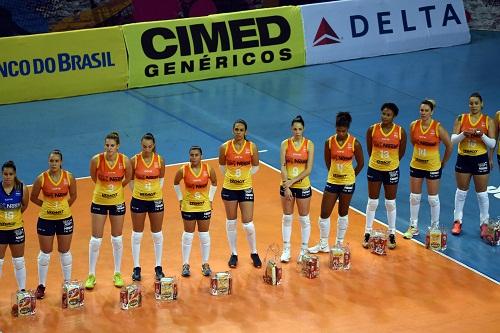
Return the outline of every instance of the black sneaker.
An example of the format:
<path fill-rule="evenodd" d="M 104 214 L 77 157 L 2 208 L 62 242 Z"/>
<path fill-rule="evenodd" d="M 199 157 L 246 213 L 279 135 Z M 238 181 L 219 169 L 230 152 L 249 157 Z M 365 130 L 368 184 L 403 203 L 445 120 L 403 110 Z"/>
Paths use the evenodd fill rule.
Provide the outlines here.
<path fill-rule="evenodd" d="M 362 246 L 366 249 L 368 249 L 369 245 L 370 235 L 370 233 L 365 233 L 363 243 L 362 241 Z"/>
<path fill-rule="evenodd" d="M 190 275 L 190 265 L 188 264 L 184 264 L 182 267 L 182 271 L 181 275 L 184 277 L 189 277 Z"/>
<path fill-rule="evenodd" d="M 155 276 L 156 280 L 160 280 L 161 278 L 165 277 L 164 272 L 163 274 L 162 267 L 160 266 L 156 266 L 155 269 Z"/>
<path fill-rule="evenodd" d="M 253 262 L 254 267 L 257 268 L 261 268 L 262 264 L 261 260 L 260 259 L 258 254 L 256 253 L 252 253 L 251 256 L 251 258 Z"/>
<path fill-rule="evenodd" d="M 36 289 L 35 293 L 36 299 L 43 299 L 45 295 L 45 291 L 46 287 L 44 285 L 40 284 Z"/>
<path fill-rule="evenodd" d="M 141 267 L 134 267 L 132 276 L 132 280 L 135 281 L 141 281 Z"/>
<path fill-rule="evenodd" d="M 205 276 L 210 276 L 212 273 L 211 269 L 208 263 L 206 263 L 202 265 L 202 275 Z"/>
<path fill-rule="evenodd" d="M 232 268 L 236 268 L 238 261 L 238 256 L 234 254 L 232 254 L 228 262 L 229 267 Z"/>
<path fill-rule="evenodd" d="M 395 249 L 396 247 L 396 238 L 395 234 L 390 234 L 389 237 L 389 241 L 388 248 L 391 249 Z"/>

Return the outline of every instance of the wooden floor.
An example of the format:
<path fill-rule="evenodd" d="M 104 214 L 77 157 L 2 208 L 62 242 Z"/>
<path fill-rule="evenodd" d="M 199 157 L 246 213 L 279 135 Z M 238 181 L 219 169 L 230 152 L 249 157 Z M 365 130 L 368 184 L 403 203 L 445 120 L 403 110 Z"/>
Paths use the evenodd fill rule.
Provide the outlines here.
<path fill-rule="evenodd" d="M 19 332 L 158 332 L 205 332 L 212 330 L 219 332 L 387 332 L 500 332 L 500 289 L 497 285 L 469 270 L 411 241 L 407 241 L 398 236 L 398 246 L 385 257 L 376 256 L 363 249 L 360 243 L 363 234 L 364 216 L 354 211 L 349 212 L 350 223 L 347 235 L 353 256 L 351 270 L 347 272 L 334 272 L 327 268 L 328 255 L 321 255 L 321 270 L 319 279 L 309 280 L 299 275 L 296 265 L 291 263 L 284 266 L 284 284 L 275 287 L 264 284 L 261 277 L 264 270 L 253 268 L 243 230 L 238 227 L 239 267 L 233 270 L 233 296 L 213 297 L 208 293 L 209 279 L 201 275 L 199 243 L 196 235 L 191 256 L 192 275 L 188 278 L 180 278 L 182 225 L 171 183 L 178 166 L 171 166 L 167 169 L 165 194 L 166 204 L 164 256 L 163 267 L 167 275 L 176 275 L 179 279 L 179 299 L 172 303 L 159 303 L 154 300 L 153 291 L 154 255 L 151 237 L 147 229 L 142 244 L 141 260 L 144 294 L 142 308 L 124 312 L 119 306 L 119 290 L 112 285 L 113 265 L 109 226 L 107 226 L 97 267 L 97 284 L 94 290 L 85 294 L 86 302 L 84 308 L 77 310 L 61 310 L 60 305 L 60 283 L 62 278 L 58 254 L 52 254 L 45 299 L 37 303 L 37 315 L 27 318 L 11 318 L 10 313 L 10 297 L 16 286 L 9 251 L 6 255 L 0 291 L 0 331 L 4 333 Z M 279 174 L 269 167 L 263 166 L 255 177 L 255 221 L 259 251 L 263 260 L 268 245 L 275 242 L 281 245 L 281 213 L 278 190 Z M 72 247 L 73 259 L 73 277 L 84 281 L 88 271 L 88 243 L 90 235 L 90 206 L 92 187 L 90 179 L 78 180 L 78 198 L 72 209 L 75 222 L 75 232 Z M 229 251 L 226 237 L 224 212 L 221 200 L 216 199 L 211 228 L 212 249 L 210 263 L 215 271 L 227 270 Z M 37 208 L 32 204 L 25 213 L 27 278 L 27 285 L 34 289 L 38 283 L 36 260 L 39 251 L 36 233 Z M 127 214 L 124 232 L 124 256 L 122 270 L 127 283 L 131 282 L 132 261 L 130 244 L 131 220 Z M 322 196 L 316 191 L 313 195 L 311 215 L 312 223 L 311 245 L 318 240 L 317 220 Z M 301 229 L 295 218 L 292 235 L 293 255 L 297 255 Z M 336 229 L 336 214 L 332 219 L 332 240 Z M 366 193 L 356 192 L 354 196 L 366 196 Z"/>

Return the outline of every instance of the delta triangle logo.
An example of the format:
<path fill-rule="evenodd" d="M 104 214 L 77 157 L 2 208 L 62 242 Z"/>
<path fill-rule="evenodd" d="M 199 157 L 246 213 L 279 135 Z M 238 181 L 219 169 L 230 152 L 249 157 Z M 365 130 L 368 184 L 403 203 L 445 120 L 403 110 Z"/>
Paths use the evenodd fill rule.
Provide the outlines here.
<path fill-rule="evenodd" d="M 338 36 L 325 19 L 323 17 L 316 33 L 313 44 L 314 48 L 316 46 L 332 44 L 339 43 L 341 42 L 339 37 Z"/>

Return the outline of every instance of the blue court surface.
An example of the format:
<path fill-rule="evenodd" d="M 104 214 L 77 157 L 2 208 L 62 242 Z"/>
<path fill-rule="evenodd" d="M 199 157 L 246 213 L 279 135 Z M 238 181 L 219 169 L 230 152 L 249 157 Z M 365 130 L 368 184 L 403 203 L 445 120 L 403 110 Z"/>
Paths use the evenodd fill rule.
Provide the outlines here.
<path fill-rule="evenodd" d="M 281 141 L 290 135 L 290 120 L 300 113 L 306 121 L 306 134 L 316 145 L 315 163 L 311 177 L 313 185 L 322 191 L 327 172 L 324 165 L 322 153 L 324 141 L 335 132 L 335 114 L 340 111 L 350 111 L 353 117 L 351 133 L 359 138 L 364 147 L 366 161 L 365 133 L 368 127 L 379 120 L 381 103 L 389 101 L 395 102 L 400 108 L 400 114 L 396 120 L 408 131 L 410 122 L 419 117 L 419 102 L 424 98 L 434 98 L 438 103 L 434 115 L 450 133 L 456 115 L 468 111 L 468 96 L 476 90 L 482 94 L 485 106 L 483 112 L 491 116 L 500 108 L 500 32 L 472 32 L 472 42 L 468 45 L 306 67 L 275 72 L 155 87 L 61 99 L 0 106 L 0 118 L 2 137 L 0 144 L 0 161 L 14 160 L 18 167 L 18 176 L 27 183 L 32 183 L 38 173 L 47 168 L 47 155 L 52 148 L 62 149 L 64 156 L 64 166 L 78 177 L 88 176 L 89 159 L 103 148 L 103 139 L 108 132 L 117 130 L 121 137 L 121 151 L 128 155 L 138 152 L 140 139 L 145 132 L 152 132 L 157 138 L 157 150 L 165 157 L 168 164 L 187 161 L 189 145 L 202 145 L 205 158 L 217 157 L 219 145 L 232 136 L 232 123 L 238 118 L 244 118 L 249 124 L 249 139 L 254 141 L 262 151 L 260 160 L 279 168 L 279 149 Z M 472 186 L 466 201 L 463 234 L 459 237 L 450 236 L 446 255 L 486 276 L 497 283 L 500 279 L 500 248 L 486 245 L 479 238 L 479 214 L 475 192 Z M 441 184 L 441 225 L 451 228 L 455 187 L 454 168 L 457 150 L 454 146 L 454 154 L 444 169 Z M 412 149 L 409 145 L 400 167 L 402 177 L 397 198 L 398 208 L 397 226 L 400 231 L 406 231 L 409 219 L 409 165 Z M 365 212 L 367 196 L 366 164 L 358 178 L 352 207 Z M 421 201 L 420 228 L 425 230 L 430 221 L 427 199 Z M 489 182 L 493 193 L 500 185 L 499 166 L 495 163 Z M 491 193 L 490 198 L 490 216 L 500 216 L 500 200 Z M 377 212 L 377 218 L 382 222 L 386 220 L 383 200 Z M 278 184 L 271 184 L 268 190 L 276 192 L 278 206 Z M 422 232 L 416 239 L 422 242 L 426 234 Z"/>

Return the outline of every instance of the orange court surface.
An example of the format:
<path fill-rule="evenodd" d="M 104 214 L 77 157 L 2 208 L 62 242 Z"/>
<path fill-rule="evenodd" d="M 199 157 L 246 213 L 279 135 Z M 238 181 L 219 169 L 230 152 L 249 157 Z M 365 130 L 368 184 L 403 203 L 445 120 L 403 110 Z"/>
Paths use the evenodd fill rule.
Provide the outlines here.
<path fill-rule="evenodd" d="M 61 310 L 61 289 L 62 275 L 57 250 L 52 253 L 45 299 L 37 302 L 36 313 L 33 317 L 15 318 L 10 316 L 11 295 L 17 289 L 9 250 L 6 255 L 0 291 L 0 331 L 4 333 L 55 332 L 269 332 L 500 332 L 500 290 L 495 283 L 443 256 L 426 249 L 416 241 L 406 241 L 398 234 L 396 249 L 383 256 L 377 256 L 362 248 L 361 242 L 364 231 L 364 215 L 354 210 L 349 211 L 349 226 L 346 240 L 351 244 L 352 264 L 350 271 L 333 271 L 328 268 L 328 254 L 320 254 L 321 266 L 319 279 L 308 279 L 300 275 L 296 263 L 283 264 L 284 282 L 278 286 L 265 285 L 262 278 L 264 270 L 252 267 L 247 243 L 242 228 L 238 227 L 239 266 L 231 271 L 233 278 L 233 294 L 229 296 L 211 296 L 209 292 L 209 278 L 202 276 L 198 238 L 195 234 L 190 262 L 193 274 L 188 278 L 181 278 L 181 235 L 183 230 L 178 205 L 171 183 L 179 165 L 166 167 L 164 194 L 165 204 L 163 269 L 167 276 L 177 276 L 179 283 L 178 299 L 170 303 L 160 303 L 154 299 L 154 251 L 147 221 L 141 249 L 143 300 L 141 308 L 125 311 L 119 307 L 119 290 L 112 284 L 113 266 L 109 221 L 107 222 L 96 273 L 97 284 L 94 290 L 85 292 L 85 306 L 75 310 Z M 254 177 L 255 207 L 254 217 L 259 253 L 264 262 L 269 244 L 276 243 L 281 247 L 281 211 L 279 193 L 280 176 L 276 170 L 262 163 L 259 171 Z M 71 251 L 73 255 L 73 278 L 84 281 L 88 272 L 88 246 L 90 235 L 90 205 L 93 186 L 91 179 L 78 179 L 78 199 L 72 207 L 75 229 Z M 226 238 L 224 209 L 220 196 L 222 179 L 215 160 L 209 163 L 217 170 L 219 183 L 211 223 L 211 247 L 210 264 L 213 271 L 225 271 L 230 253 Z M 37 257 L 39 249 L 36 233 L 37 207 L 31 203 L 24 215 L 26 242 L 27 287 L 35 289 L 38 283 L 37 270 Z M 122 273 L 127 284 L 131 282 L 132 262 L 130 242 L 131 226 L 129 207 L 130 191 L 126 190 L 128 211 L 125 219 Z M 322 194 L 316 191 L 313 195 L 311 210 L 311 231 L 310 247 L 319 239 L 317 222 Z M 300 240 L 300 227 L 295 213 L 292 236 L 292 259 L 297 257 Z M 330 242 L 334 241 L 336 229 L 336 211 L 331 217 L 332 225 Z M 360 190 L 353 195 L 367 197 Z"/>

